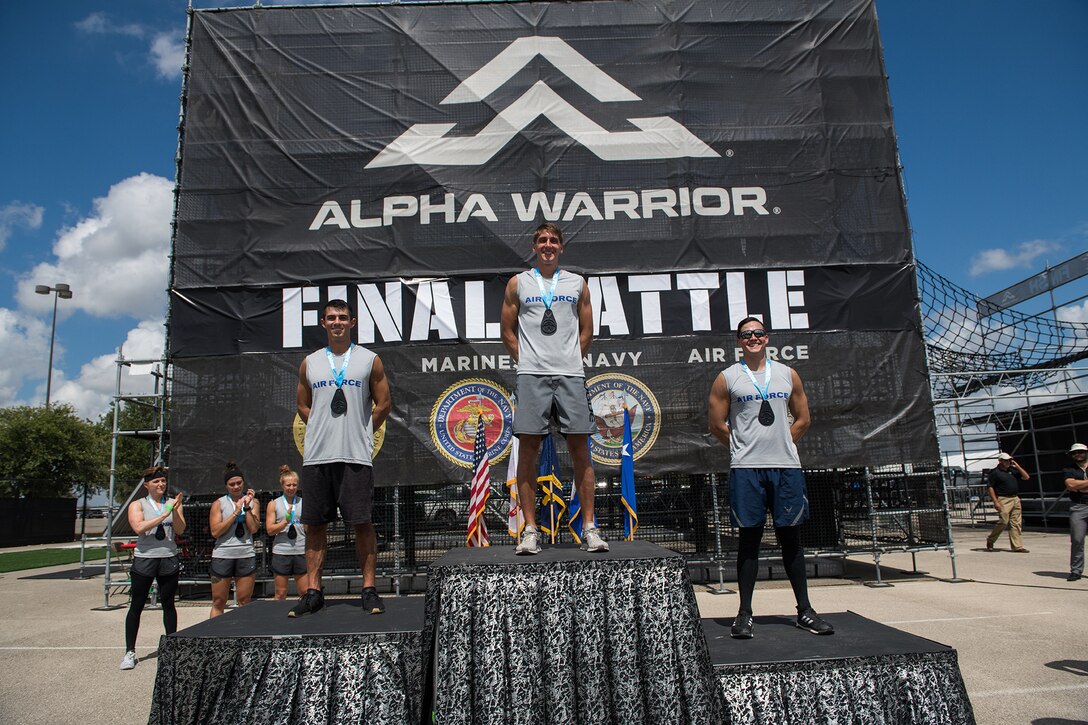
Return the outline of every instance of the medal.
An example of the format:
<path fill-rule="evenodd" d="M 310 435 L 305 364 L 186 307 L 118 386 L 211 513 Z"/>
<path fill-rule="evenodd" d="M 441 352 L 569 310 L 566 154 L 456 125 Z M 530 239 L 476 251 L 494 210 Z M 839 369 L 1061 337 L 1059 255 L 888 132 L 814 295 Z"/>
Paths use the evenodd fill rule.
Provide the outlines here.
<path fill-rule="evenodd" d="M 546 336 L 550 336 L 555 334 L 557 330 L 557 323 L 551 308 L 545 310 L 544 314 L 541 321 L 540 328 L 541 333 Z"/>
<path fill-rule="evenodd" d="M 337 388 L 330 403 L 330 409 L 333 415 L 338 416 L 345 414 L 347 411 L 347 403 L 345 394 L 342 388 Z"/>
<path fill-rule="evenodd" d="M 763 399 L 758 415 L 758 420 L 761 425 L 768 427 L 772 425 L 775 421 L 775 416 L 768 401 Z"/>
<path fill-rule="evenodd" d="M 157 527 L 154 534 L 155 539 L 161 541 L 166 538 L 166 533 L 164 527 L 161 522 Z"/>
<path fill-rule="evenodd" d="M 294 524 L 289 524 L 287 531 L 287 537 L 292 540 L 295 540 L 297 537 L 297 533 Z"/>
<path fill-rule="evenodd" d="M 343 367 L 337 371 L 334 361 L 334 357 L 330 348 L 326 347 L 326 354 L 332 371 L 334 375 L 334 382 L 337 388 L 330 403 L 330 410 L 334 416 L 339 416 L 347 413 L 347 404 L 346 397 L 342 388 L 350 360 L 351 354 L 355 343 L 351 343 L 344 355 L 343 360 Z"/>
<path fill-rule="evenodd" d="M 754 386 L 762 401 L 759 410 L 757 418 L 758 422 L 766 428 L 774 424 L 776 417 L 771 407 L 768 399 L 771 379 L 771 370 L 772 360 L 766 360 L 763 381 L 763 387 L 761 388 L 752 372 L 744 361 L 741 361 L 741 365 L 744 371 Z"/>
<path fill-rule="evenodd" d="M 236 538 L 240 539 L 244 539 L 246 529 L 244 525 L 240 519 L 236 525 L 234 534 Z"/>

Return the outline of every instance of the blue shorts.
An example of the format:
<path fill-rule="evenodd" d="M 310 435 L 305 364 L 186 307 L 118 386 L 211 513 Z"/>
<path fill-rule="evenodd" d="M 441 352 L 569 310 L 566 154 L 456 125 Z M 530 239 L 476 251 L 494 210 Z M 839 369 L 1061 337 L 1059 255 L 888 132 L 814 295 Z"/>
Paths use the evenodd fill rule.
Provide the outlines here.
<path fill-rule="evenodd" d="M 734 468 L 730 472 L 729 487 L 731 520 L 734 526 L 745 528 L 764 526 L 768 510 L 772 511 L 774 527 L 796 526 L 807 520 L 810 514 L 804 476 L 801 469 L 768 469 Z"/>

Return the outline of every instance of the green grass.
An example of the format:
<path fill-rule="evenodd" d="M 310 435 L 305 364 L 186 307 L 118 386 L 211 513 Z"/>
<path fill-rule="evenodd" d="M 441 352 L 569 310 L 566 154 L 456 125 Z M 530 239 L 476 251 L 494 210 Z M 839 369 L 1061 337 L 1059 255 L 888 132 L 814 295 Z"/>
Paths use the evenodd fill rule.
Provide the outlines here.
<path fill-rule="evenodd" d="M 80 548 L 74 548 L 68 549 L 50 548 L 34 550 L 4 553 L 0 553 L 0 573 L 75 563 L 80 562 Z M 104 559 L 106 555 L 106 547 L 87 547 L 86 552 L 86 561 L 90 561 Z"/>

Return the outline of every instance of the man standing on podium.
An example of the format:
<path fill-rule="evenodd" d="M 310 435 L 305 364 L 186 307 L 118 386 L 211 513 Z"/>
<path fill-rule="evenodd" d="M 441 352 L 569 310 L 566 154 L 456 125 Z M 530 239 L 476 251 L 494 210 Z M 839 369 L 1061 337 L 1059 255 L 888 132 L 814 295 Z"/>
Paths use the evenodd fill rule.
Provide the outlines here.
<path fill-rule="evenodd" d="M 536 516 L 536 472 L 538 452 L 552 419 L 556 419 L 570 451 L 583 520 L 582 549 L 591 552 L 608 552 L 608 544 L 601 536 L 594 519 L 595 478 L 590 458 L 589 437 L 595 426 L 585 386 L 582 359 L 592 343 L 592 307 L 586 283 L 581 276 L 559 268 L 559 259 L 565 248 L 562 233 L 556 224 L 546 223 L 537 228 L 532 239 L 536 266 L 511 278 L 506 288 L 501 318 L 502 340 L 517 365 L 516 386 L 517 407 L 513 419 L 513 433 L 519 437 L 519 456 L 517 472 L 518 497 L 526 521 L 516 553 L 520 555 L 539 554 L 541 537 Z"/>
<path fill-rule="evenodd" d="M 375 353 L 352 342 L 351 331 L 356 325 L 355 311 L 345 300 L 333 299 L 322 306 L 320 322 L 327 335 L 327 346 L 312 353 L 301 363 L 297 391 L 298 415 L 306 424 L 301 482 L 305 500 L 301 521 L 306 527 L 306 560 L 310 586 L 287 616 L 294 617 L 315 613 L 323 607 L 322 572 L 327 552 L 327 525 L 336 519 L 338 508 L 346 524 L 354 528 L 356 548 L 363 576 L 362 608 L 372 614 L 384 613 L 384 606 L 376 590 L 376 536 L 372 521 L 374 432 L 383 424 L 392 409 L 388 383 L 381 360 Z"/>
<path fill-rule="evenodd" d="M 799 375 L 791 368 L 767 357 L 768 331 L 759 319 L 749 316 L 740 322 L 736 331 L 743 358 L 716 377 L 709 394 L 708 411 L 710 432 L 731 451 L 730 482 L 731 522 L 741 529 L 737 562 L 740 607 L 731 629 L 732 638 L 748 639 L 753 637 L 752 601 L 758 569 L 759 550 L 768 509 L 772 512 L 776 535 L 782 551 L 782 561 L 797 602 L 797 627 L 821 635 L 832 635 L 835 629 L 815 612 L 809 602 L 804 554 L 798 528 L 810 516 L 806 488 L 796 444 L 810 426 L 809 406 Z"/>

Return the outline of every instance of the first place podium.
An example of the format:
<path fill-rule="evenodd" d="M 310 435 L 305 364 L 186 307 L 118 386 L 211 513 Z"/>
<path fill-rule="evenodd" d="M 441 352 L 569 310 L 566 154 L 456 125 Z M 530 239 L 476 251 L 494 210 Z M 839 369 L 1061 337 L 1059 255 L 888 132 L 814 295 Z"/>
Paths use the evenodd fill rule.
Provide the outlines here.
<path fill-rule="evenodd" d="M 719 721 L 713 671 L 683 557 L 650 543 L 613 541 L 609 553 L 589 554 L 572 545 L 548 547 L 534 557 L 516 557 L 512 546 L 452 550 L 432 566 L 426 605 L 426 634 L 432 654 L 428 703 L 435 723 L 707 723 Z"/>

